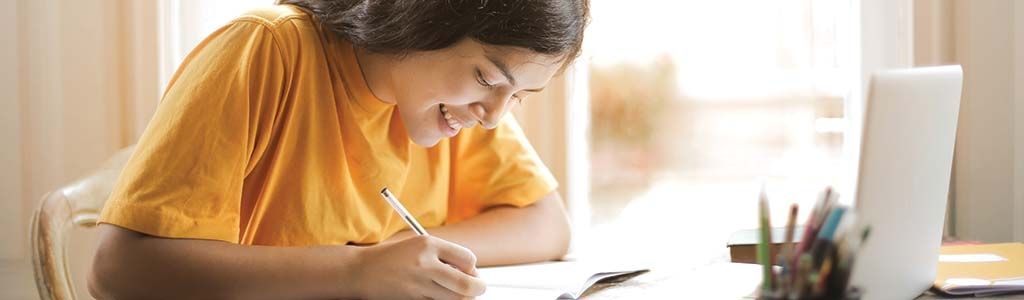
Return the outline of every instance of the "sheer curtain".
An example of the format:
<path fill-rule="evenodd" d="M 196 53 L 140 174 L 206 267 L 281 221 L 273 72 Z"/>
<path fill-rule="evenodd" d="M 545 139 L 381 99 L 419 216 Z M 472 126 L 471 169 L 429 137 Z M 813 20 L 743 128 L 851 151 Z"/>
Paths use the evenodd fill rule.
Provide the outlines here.
<path fill-rule="evenodd" d="M 207 34 L 259 1 L 123 1 L 95 0 L 73 1 L 43 0 L 13 0 L 0 3 L 0 36 L 4 42 L 0 49 L 0 88 L 0 140 L 0 188 L 5 198 L 0 204 L 0 265 L 0 299 L 29 299 L 37 297 L 33 281 L 27 236 L 32 212 L 43 194 L 66 184 L 92 170 L 120 148 L 135 143 L 155 110 L 166 81 L 182 57 Z M 71 240 L 69 257 L 77 295 L 88 298 L 85 279 L 95 247 L 96 236 L 93 230 L 76 230 Z"/>
<path fill-rule="evenodd" d="M 134 142 L 141 133 L 154 109 L 159 93 L 157 67 L 157 7 L 155 3 L 144 1 L 99 1 L 16 0 L 3 2 L 3 55 L 0 55 L 4 85 L 0 102 L 0 123 L 3 142 L 0 146 L 0 186 L 5 199 L 0 204 L 0 231 L 5 240 L 0 245 L 0 267 L 5 275 L 0 283 L 0 299 L 27 299 L 36 298 L 27 239 L 31 215 L 43 195 L 89 172 L 117 150 Z M 77 230 L 70 242 L 72 251 L 69 255 L 79 295 L 86 296 L 84 276 L 95 245 L 95 232 Z"/>

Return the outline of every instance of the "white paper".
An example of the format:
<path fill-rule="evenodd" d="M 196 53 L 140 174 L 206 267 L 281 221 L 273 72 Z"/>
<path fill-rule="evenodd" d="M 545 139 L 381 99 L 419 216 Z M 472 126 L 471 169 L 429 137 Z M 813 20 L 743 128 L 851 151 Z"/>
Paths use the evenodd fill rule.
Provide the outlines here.
<path fill-rule="evenodd" d="M 479 299 L 539 299 L 574 298 L 579 296 L 596 281 L 604 277 L 598 275 L 608 275 L 612 276 L 637 271 L 637 269 L 614 269 L 610 267 L 571 261 L 569 262 L 549 262 L 533 264 L 511 266 L 482 268 L 478 269 L 479 277 L 487 283 L 487 292 Z"/>
<path fill-rule="evenodd" d="M 1009 279 L 1003 279 L 990 282 L 993 285 L 986 287 L 979 287 L 974 289 L 974 297 L 990 297 L 1010 293 L 1014 293 L 1024 291 L 1024 278 L 1013 278 Z"/>
<path fill-rule="evenodd" d="M 992 283 L 987 280 L 976 278 L 949 278 L 944 281 L 945 288 L 946 287 L 954 286 L 963 288 L 970 287 L 988 286 Z"/>
<path fill-rule="evenodd" d="M 522 265 L 484 268 L 478 269 L 479 277 L 487 283 L 488 287 L 493 286 L 519 288 L 550 289 L 568 291 L 577 287 L 585 282 L 595 272 L 588 272 L 576 262 L 549 262 L 545 263 Z"/>
<path fill-rule="evenodd" d="M 1024 277 L 1020 278 L 1018 278 L 1008 279 L 998 280 L 993 282 L 993 285 L 1006 286 L 1024 286 Z"/>
<path fill-rule="evenodd" d="M 484 294 L 475 298 L 479 300 L 512 300 L 535 299 L 549 299 L 553 300 L 558 298 L 563 292 L 556 290 L 522 288 L 518 288 L 495 286 L 488 286 Z"/>
<path fill-rule="evenodd" d="M 944 283 L 943 290 L 953 295 L 973 295 L 977 297 L 988 297 L 1007 293 L 1024 291 L 1024 278 L 1014 278 L 991 281 L 977 278 L 949 278 Z"/>
<path fill-rule="evenodd" d="M 978 254 L 945 254 L 939 256 L 939 262 L 969 263 L 990 262 L 997 262 L 1006 261 L 1007 259 L 1001 256 L 995 254 L 989 253 L 982 253 Z"/>

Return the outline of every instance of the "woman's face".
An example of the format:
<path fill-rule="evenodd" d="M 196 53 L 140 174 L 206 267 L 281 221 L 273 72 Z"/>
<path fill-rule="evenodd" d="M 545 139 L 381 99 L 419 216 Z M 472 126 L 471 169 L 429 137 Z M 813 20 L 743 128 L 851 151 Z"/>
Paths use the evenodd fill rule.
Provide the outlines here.
<path fill-rule="evenodd" d="M 478 125 L 490 129 L 496 127 L 503 116 L 527 97 L 542 90 L 561 66 L 561 58 L 548 56 L 517 48 L 486 46 L 472 39 L 466 39 L 443 50 L 414 53 L 396 61 L 390 72 L 391 94 L 409 134 L 414 143 L 426 147 L 433 147 L 440 139 L 455 136 L 460 130 Z"/>

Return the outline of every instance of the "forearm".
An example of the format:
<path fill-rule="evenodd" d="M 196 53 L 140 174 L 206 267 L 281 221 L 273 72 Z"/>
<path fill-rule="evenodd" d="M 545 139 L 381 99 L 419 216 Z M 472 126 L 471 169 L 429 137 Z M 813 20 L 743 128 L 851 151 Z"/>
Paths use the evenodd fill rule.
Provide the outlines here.
<path fill-rule="evenodd" d="M 469 248 L 477 257 L 477 265 L 482 266 L 489 266 L 536 262 L 561 258 L 567 251 L 570 238 L 569 224 L 559 196 L 555 193 L 551 193 L 532 205 L 521 208 L 506 206 L 492 208 L 478 215 L 455 224 L 432 228 L 428 228 L 430 234 Z M 404 239 L 413 233 L 404 230 L 390 240 Z"/>
<path fill-rule="evenodd" d="M 339 246 L 309 247 L 287 247 L 246 246 L 216 241 L 202 240 L 168 239 L 148 236 L 111 225 L 103 224 L 101 230 L 101 246 L 96 255 L 90 280 L 90 291 L 99 298 L 193 299 L 197 298 L 278 299 L 357 297 L 356 291 L 345 288 L 356 286 L 346 281 L 356 261 L 353 257 L 358 250 L 353 247 Z"/>

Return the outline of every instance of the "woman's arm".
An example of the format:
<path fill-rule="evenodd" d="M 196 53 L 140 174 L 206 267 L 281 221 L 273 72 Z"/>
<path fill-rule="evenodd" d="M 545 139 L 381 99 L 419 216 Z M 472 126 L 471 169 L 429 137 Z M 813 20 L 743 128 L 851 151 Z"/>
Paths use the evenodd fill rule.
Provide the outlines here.
<path fill-rule="evenodd" d="M 535 262 L 562 258 L 568 250 L 570 238 L 569 224 L 562 201 L 557 192 L 552 192 L 531 205 L 520 208 L 505 206 L 494 207 L 478 215 L 454 224 L 428 229 L 430 234 L 469 248 L 476 255 L 479 266 L 491 266 Z M 388 243 L 402 240 L 416 235 L 409 231 L 402 231 L 388 239 Z"/>
<path fill-rule="evenodd" d="M 437 238 L 417 237 L 390 244 L 367 247 L 343 246 L 295 247 L 248 246 L 208 240 L 159 238 L 108 224 L 100 224 L 100 243 L 89 279 L 90 294 L 99 299 L 317 299 L 339 298 L 382 299 L 407 298 L 457 299 L 480 295 L 486 287 L 483 282 L 467 274 L 475 274 L 475 259 L 469 250 Z"/>

